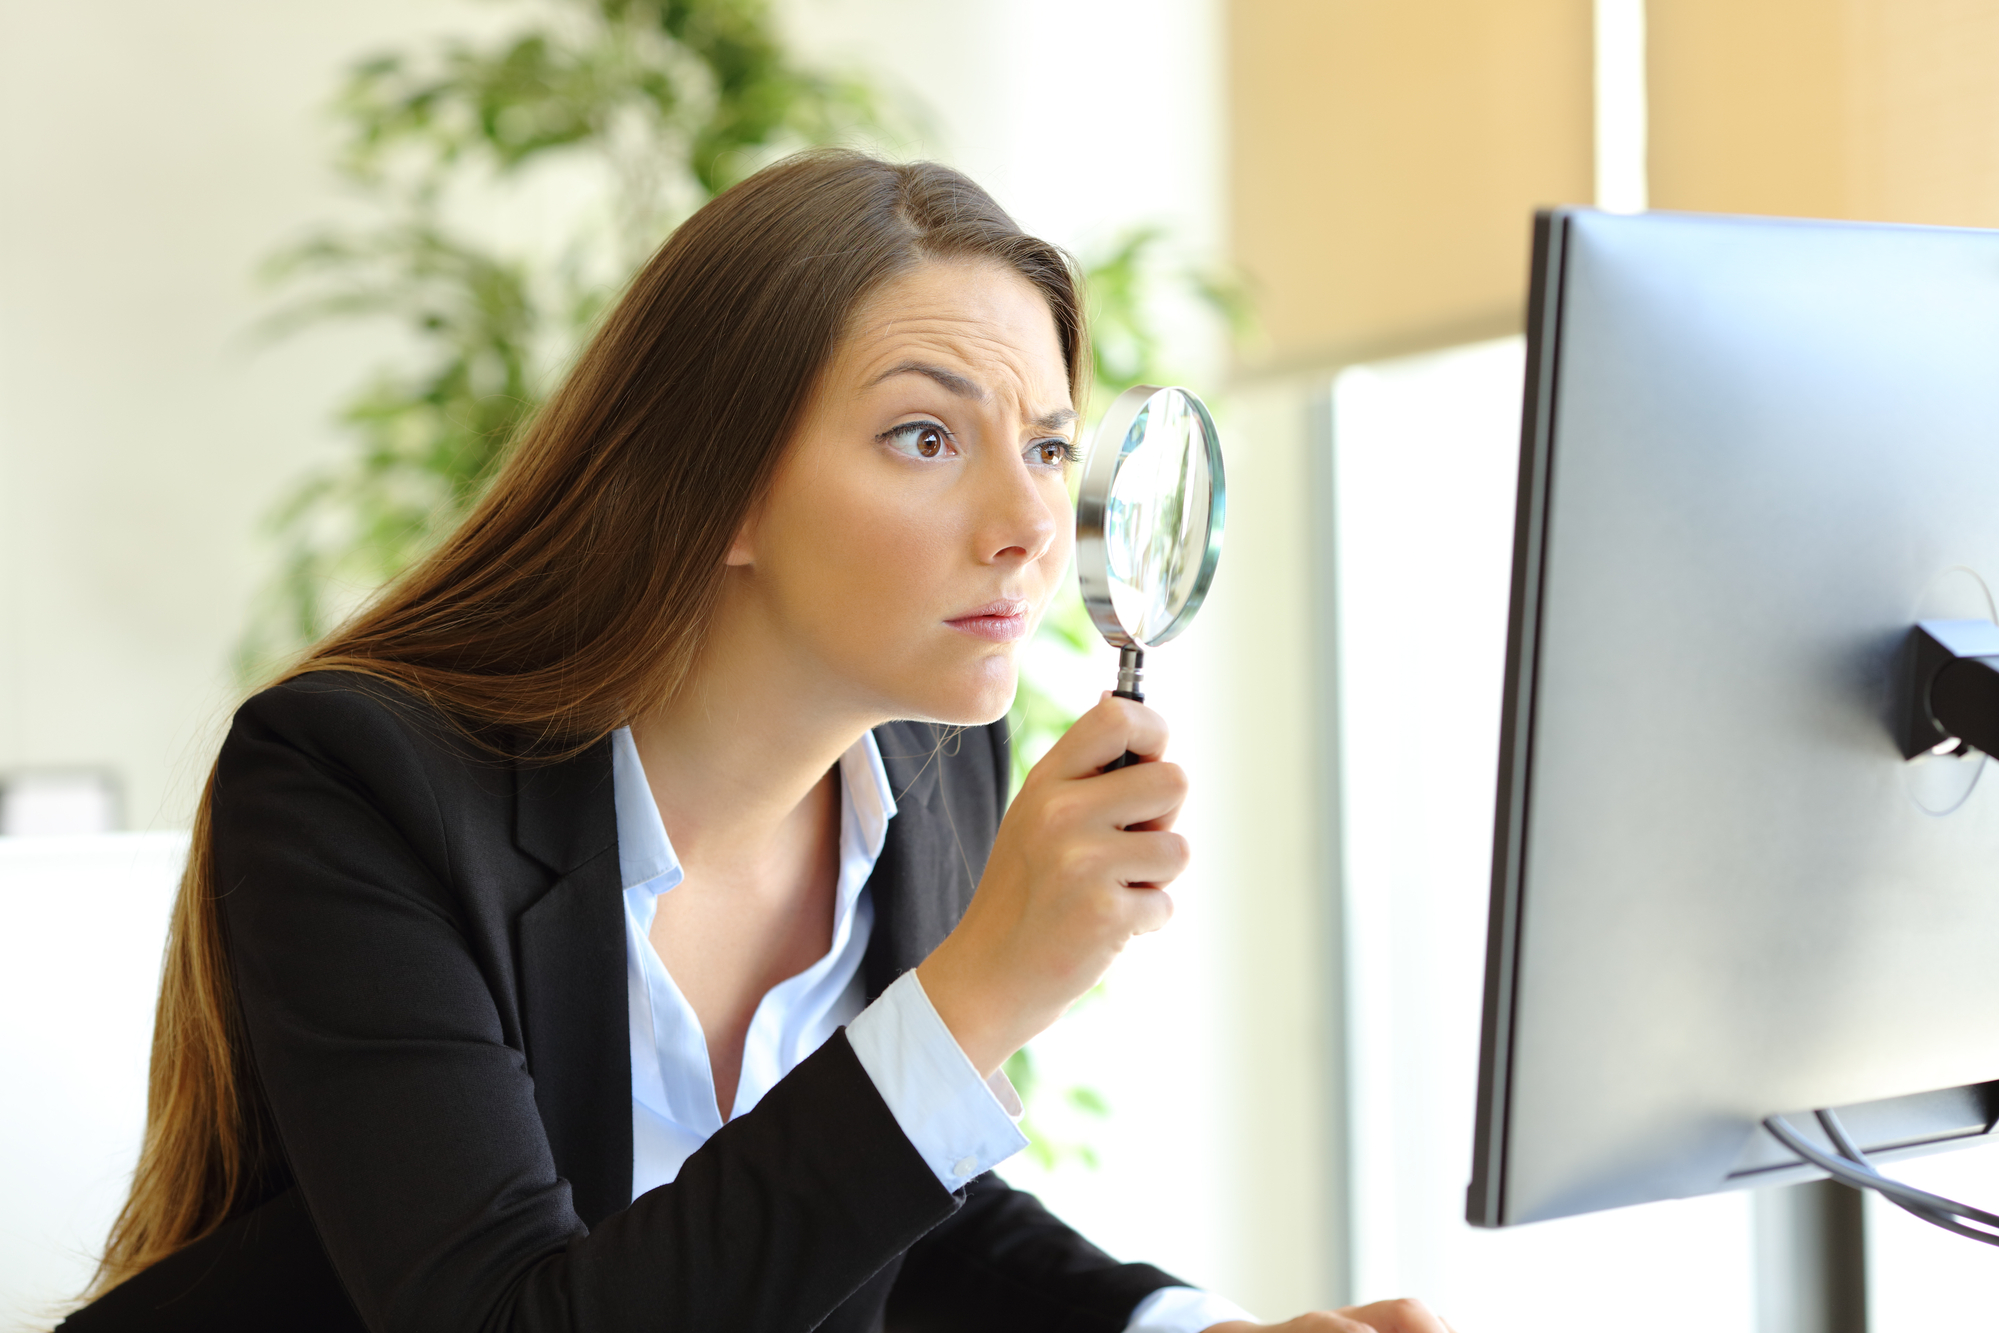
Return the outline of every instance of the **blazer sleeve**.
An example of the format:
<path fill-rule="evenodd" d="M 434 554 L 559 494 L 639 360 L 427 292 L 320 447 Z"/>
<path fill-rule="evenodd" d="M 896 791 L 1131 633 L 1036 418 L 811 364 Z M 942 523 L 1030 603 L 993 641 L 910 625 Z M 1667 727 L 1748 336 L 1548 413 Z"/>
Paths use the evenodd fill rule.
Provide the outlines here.
<path fill-rule="evenodd" d="M 216 794 L 217 886 L 255 1066 L 291 1171 L 336 1272 L 371 1330 L 806 1330 L 957 1206 L 907 1141 L 846 1043 L 836 1036 L 688 1159 L 679 1177 L 587 1231 L 555 1169 L 523 1055 L 493 988 L 507 984 L 477 949 L 449 888 L 452 849 L 416 734 L 381 703 L 357 691 L 325 692 L 311 727 L 245 707 L 222 750 Z"/>
<path fill-rule="evenodd" d="M 890 1298 L 886 1328 L 892 1333 L 1014 1333 L 1025 1328 L 1050 1333 L 1122 1333 L 1137 1305 L 1155 1290 L 1189 1284 L 1150 1265 L 1118 1262 L 1050 1213 L 1031 1193 L 1014 1189 L 990 1172 L 969 1184 L 965 1206 L 911 1247 Z"/>

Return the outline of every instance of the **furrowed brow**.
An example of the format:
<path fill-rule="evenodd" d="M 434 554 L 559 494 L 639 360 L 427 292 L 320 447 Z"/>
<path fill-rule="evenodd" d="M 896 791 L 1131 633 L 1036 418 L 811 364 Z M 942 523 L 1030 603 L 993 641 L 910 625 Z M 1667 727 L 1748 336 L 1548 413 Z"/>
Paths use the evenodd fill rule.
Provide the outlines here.
<path fill-rule="evenodd" d="M 989 396 L 984 388 L 966 377 L 946 368 L 929 363 L 903 362 L 890 368 L 874 378 L 869 384 L 870 388 L 898 375 L 917 374 L 930 378 L 955 395 L 967 399 L 983 402 Z"/>

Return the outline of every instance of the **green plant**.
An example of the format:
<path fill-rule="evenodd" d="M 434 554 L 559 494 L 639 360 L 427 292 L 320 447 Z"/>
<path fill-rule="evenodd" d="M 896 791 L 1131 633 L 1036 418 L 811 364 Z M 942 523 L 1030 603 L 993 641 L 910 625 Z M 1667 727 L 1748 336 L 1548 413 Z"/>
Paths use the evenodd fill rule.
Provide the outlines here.
<path fill-rule="evenodd" d="M 339 410 L 352 452 L 300 484 L 274 511 L 268 526 L 282 553 L 280 572 L 260 601 L 238 652 L 239 674 L 253 680 L 315 640 L 355 603 L 429 549 L 476 501 L 520 426 L 615 290 L 674 223 L 733 181 L 795 149 L 887 130 L 886 104 L 864 84 L 807 71 L 781 47 L 765 0 L 543 0 L 522 6 L 522 25 L 500 39 L 377 55 L 354 66 L 332 108 L 340 140 L 336 165 L 368 220 L 316 233 L 272 258 L 264 273 L 292 296 L 264 328 L 273 337 L 334 320 L 379 319 L 401 327 L 408 353 L 370 378 Z M 489 219 L 554 214 L 553 236 L 508 238 Z"/>

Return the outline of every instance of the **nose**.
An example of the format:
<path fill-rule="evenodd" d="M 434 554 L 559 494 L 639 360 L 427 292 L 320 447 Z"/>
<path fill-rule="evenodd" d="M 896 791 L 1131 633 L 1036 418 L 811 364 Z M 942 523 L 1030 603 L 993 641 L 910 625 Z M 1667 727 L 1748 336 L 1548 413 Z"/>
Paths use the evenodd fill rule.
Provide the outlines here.
<path fill-rule="evenodd" d="M 978 499 L 978 518 L 975 528 L 975 551 L 983 564 L 1031 564 L 1047 554 L 1063 532 L 1068 509 L 1066 488 L 1035 473 L 1024 460 L 1016 457 L 985 469 Z"/>

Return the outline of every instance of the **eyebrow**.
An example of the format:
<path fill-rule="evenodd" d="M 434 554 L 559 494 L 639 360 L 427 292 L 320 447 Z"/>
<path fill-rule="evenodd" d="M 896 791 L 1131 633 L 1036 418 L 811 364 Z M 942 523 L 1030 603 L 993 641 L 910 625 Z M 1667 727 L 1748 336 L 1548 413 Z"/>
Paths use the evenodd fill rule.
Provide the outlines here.
<path fill-rule="evenodd" d="M 984 402 L 989 396 L 984 388 L 966 377 L 943 367 L 932 364 L 911 361 L 900 363 L 888 369 L 869 382 L 871 388 L 899 375 L 912 373 L 930 378 L 955 395 L 975 401 Z"/>
<path fill-rule="evenodd" d="M 978 402 L 986 402 L 990 396 L 983 387 L 963 375 L 938 365 L 913 361 L 896 364 L 878 375 L 868 383 L 869 389 L 901 374 L 917 374 L 929 378 L 956 396 Z M 1043 413 L 1030 423 L 1034 429 L 1054 431 L 1078 419 L 1079 413 L 1072 408 L 1059 408 Z"/>

